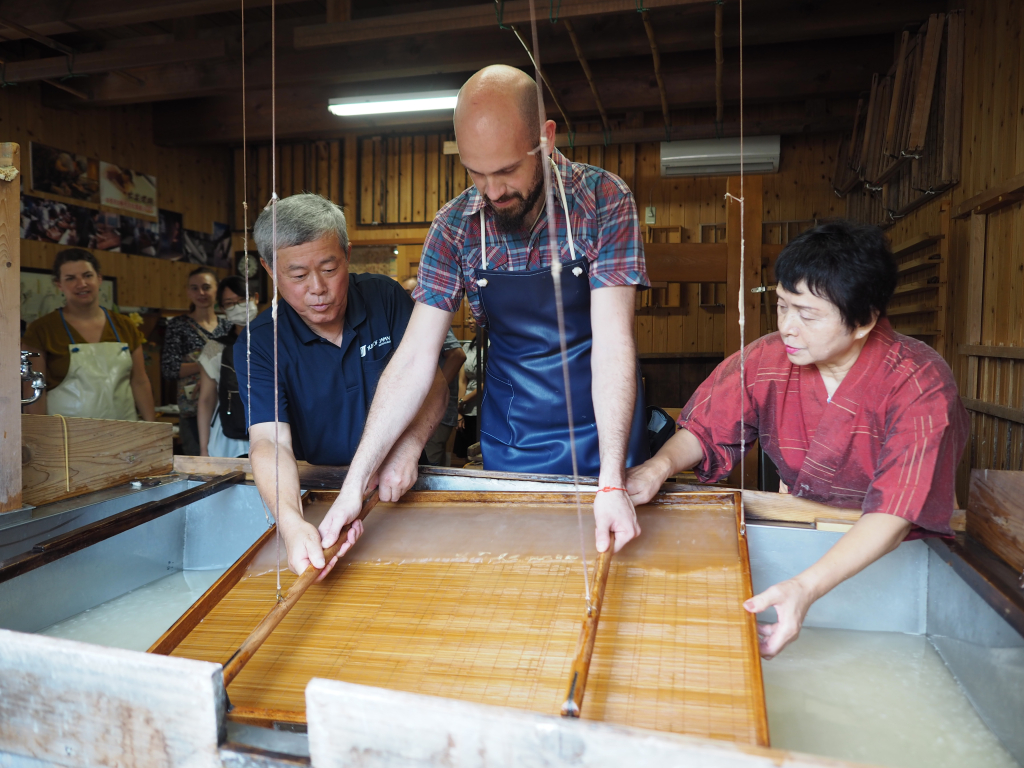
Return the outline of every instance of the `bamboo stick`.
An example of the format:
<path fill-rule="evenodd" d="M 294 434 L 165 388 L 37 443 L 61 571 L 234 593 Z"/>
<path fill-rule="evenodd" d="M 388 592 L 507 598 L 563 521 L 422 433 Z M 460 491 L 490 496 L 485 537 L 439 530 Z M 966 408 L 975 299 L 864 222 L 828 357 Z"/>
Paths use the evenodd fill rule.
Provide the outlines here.
<path fill-rule="evenodd" d="M 582 624 L 575 659 L 572 666 L 566 699 L 561 708 L 562 717 L 580 717 L 596 636 L 615 540 L 615 533 L 611 531 L 608 548 L 599 555 L 596 568 L 597 574 L 595 579 L 591 596 L 591 603 Z"/>
<path fill-rule="evenodd" d="M 660 54 L 656 40 L 655 33 L 649 18 L 649 14 L 647 10 L 642 10 L 641 15 L 642 19 L 651 49 L 655 74 L 660 96 L 662 109 L 666 130 L 670 130 L 671 124 L 666 90 L 662 76 Z"/>
<path fill-rule="evenodd" d="M 597 89 L 596 82 L 589 65 L 580 45 L 574 29 L 570 20 L 566 18 L 562 20 L 564 26 L 569 36 L 577 56 L 579 62 L 584 72 L 593 95 L 599 113 L 601 117 L 603 128 L 606 133 L 610 133 L 611 128 L 606 111 Z"/>
<path fill-rule="evenodd" d="M 223 677 L 225 688 L 230 684 L 295 604 L 319 575 L 321 570 L 310 564 L 305 571 L 299 576 L 285 594 L 235 652 L 224 666 Z M 343 527 L 336 542 L 324 552 L 325 564 L 335 557 L 345 540 L 351 524 Z M 374 490 L 364 501 L 358 520 L 363 520 L 373 508 L 379 499 L 378 491 Z"/>

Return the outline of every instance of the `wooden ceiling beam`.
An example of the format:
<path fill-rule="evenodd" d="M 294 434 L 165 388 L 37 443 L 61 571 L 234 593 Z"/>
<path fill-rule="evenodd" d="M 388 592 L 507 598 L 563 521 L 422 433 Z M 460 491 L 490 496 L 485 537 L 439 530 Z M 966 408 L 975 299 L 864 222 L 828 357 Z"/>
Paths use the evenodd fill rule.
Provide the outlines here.
<path fill-rule="evenodd" d="M 83 75 L 110 72 L 116 70 L 175 64 L 225 57 L 226 47 L 223 39 L 198 39 L 160 45 L 141 47 L 117 48 L 68 56 L 51 57 L 7 63 L 4 72 L 5 82 L 16 83 L 65 77 L 71 75 Z"/>
<path fill-rule="evenodd" d="M 494 3 L 481 3 L 476 5 L 448 8 L 440 10 L 401 14 L 298 27 L 294 33 L 295 49 L 304 49 L 394 38 L 480 29 L 493 29 L 499 22 Z M 634 13 L 639 9 L 636 0 L 564 0 L 559 6 L 558 15 L 562 19 L 630 12 Z M 502 4 L 500 22 L 505 25 L 516 24 L 529 24 L 531 20 L 530 0 L 511 0 Z M 706 0 L 643 0 L 644 8 L 663 8 L 687 5 L 706 4 Z"/>
<path fill-rule="evenodd" d="M 6 16 L 37 33 L 48 35 L 147 23 L 214 13 L 236 11 L 240 6 L 239 0 L 127 0 L 76 0 L 72 3 L 62 0 L 4 0 L 0 5 L 0 15 Z M 271 0 L 246 0 L 246 8 L 270 7 Z M 4 31 L 4 38 L 18 39 L 26 36 L 20 33 Z M 299 0 L 274 0 L 278 6 L 303 1 Z"/>
<path fill-rule="evenodd" d="M 745 54 L 746 93 L 758 96 L 747 103 L 847 97 L 856 102 L 856 94 L 870 84 L 871 73 L 891 60 L 891 39 L 886 37 L 751 48 Z M 312 84 L 279 87 L 277 99 L 277 130 L 280 137 L 299 137 L 356 130 L 374 130 L 374 126 L 419 125 L 423 120 L 450 124 L 450 115 L 397 116 L 385 119 L 348 120 L 336 117 L 327 112 L 327 100 L 342 94 L 336 85 Z M 240 93 L 233 91 L 211 97 L 159 106 L 161 118 L 156 120 L 158 141 L 174 143 L 236 141 L 241 133 Z M 661 110 L 660 94 L 650 70 L 649 56 L 625 60 L 594 62 L 592 67 L 606 111 L 611 115 L 632 111 Z M 663 57 L 663 76 L 672 111 L 698 109 L 715 105 L 715 59 L 700 54 L 679 54 Z M 590 86 L 576 61 L 551 66 L 549 75 L 567 111 L 575 121 L 597 115 Z M 254 137 L 270 136 L 270 94 L 267 88 L 250 88 L 247 95 L 249 132 Z M 458 86 L 467 74 L 463 73 L 439 77 L 380 82 L 374 90 L 396 92 Z M 738 94 L 738 75 L 732 63 L 727 61 L 724 74 L 724 93 L 727 103 L 734 103 Z"/>

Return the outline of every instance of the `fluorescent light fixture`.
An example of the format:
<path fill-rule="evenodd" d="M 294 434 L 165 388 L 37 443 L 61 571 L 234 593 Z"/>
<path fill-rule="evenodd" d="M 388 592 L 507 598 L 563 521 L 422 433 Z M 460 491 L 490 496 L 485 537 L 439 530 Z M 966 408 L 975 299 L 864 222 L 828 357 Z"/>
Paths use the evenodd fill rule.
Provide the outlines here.
<path fill-rule="evenodd" d="M 337 98 L 329 100 L 329 111 L 338 116 L 358 116 L 365 115 L 455 109 L 458 90 L 442 91 L 343 98 Z"/>

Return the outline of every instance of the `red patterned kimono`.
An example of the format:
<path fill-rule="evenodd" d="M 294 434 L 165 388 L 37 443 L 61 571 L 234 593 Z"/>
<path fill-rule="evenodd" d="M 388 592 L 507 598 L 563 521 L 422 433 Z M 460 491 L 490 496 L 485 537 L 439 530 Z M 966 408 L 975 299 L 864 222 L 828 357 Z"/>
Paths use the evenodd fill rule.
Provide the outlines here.
<path fill-rule="evenodd" d="M 832 506 L 898 515 L 929 531 L 948 534 L 954 503 L 955 472 L 969 433 L 969 421 L 948 366 L 939 354 L 922 342 L 895 332 L 884 317 L 875 326 L 855 363 L 829 402 L 821 375 L 814 365 L 798 366 L 789 362 L 779 333 L 768 335 L 748 345 L 745 360 L 747 395 L 743 402 L 747 446 L 756 439 L 778 467 L 780 476 L 793 494 Z M 702 481 L 715 481 L 727 475 L 740 457 L 739 353 L 727 358 L 698 389 L 680 415 L 679 424 L 691 432 L 703 446 L 706 458 L 694 470 Z"/>

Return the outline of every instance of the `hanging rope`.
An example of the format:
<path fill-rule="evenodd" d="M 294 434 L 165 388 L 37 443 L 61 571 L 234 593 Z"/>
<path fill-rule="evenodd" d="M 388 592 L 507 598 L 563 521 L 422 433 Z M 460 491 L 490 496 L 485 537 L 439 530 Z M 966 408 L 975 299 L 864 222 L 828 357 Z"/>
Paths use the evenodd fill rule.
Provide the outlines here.
<path fill-rule="evenodd" d="M 277 564 L 277 602 L 284 601 L 281 589 L 281 538 L 279 521 L 280 499 L 280 476 L 279 457 L 280 453 L 279 418 L 279 391 L 278 316 L 278 270 L 277 247 L 277 217 L 276 213 L 278 200 L 276 180 L 277 157 L 276 152 L 276 0 L 271 0 L 271 97 L 272 145 L 271 149 L 272 177 L 272 194 L 270 202 L 272 213 L 272 232 L 273 286 L 272 309 L 274 360 L 274 446 L 275 468 L 275 520 L 279 522 L 275 529 Z"/>
<path fill-rule="evenodd" d="M 251 428 L 251 353 L 250 280 L 248 244 L 249 240 L 248 229 L 248 207 L 247 198 L 248 194 L 247 171 L 248 160 L 247 149 L 246 102 L 245 67 L 245 35 L 244 0 L 241 0 L 241 51 L 242 67 L 241 71 L 242 91 L 243 158 L 243 266 L 245 282 L 246 324 L 246 358 L 247 402 L 246 413 L 247 435 Z"/>
<path fill-rule="evenodd" d="M 542 75 L 539 63 L 539 47 L 534 0 L 530 0 L 533 52 L 530 57 L 535 67 L 539 117 L 541 133 L 538 151 L 543 172 L 548 235 L 562 365 L 563 381 L 566 397 L 570 450 L 573 473 L 573 483 L 579 529 L 587 614 L 591 613 L 592 605 L 586 553 L 573 414 L 561 281 L 562 264 L 560 258 L 555 221 L 552 176 L 553 169 L 557 172 L 553 160 L 548 161 L 546 133 L 542 130 L 547 118 L 543 100 Z M 568 222 L 569 213 L 566 209 L 565 214 Z"/>

